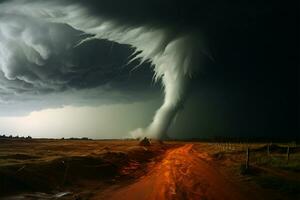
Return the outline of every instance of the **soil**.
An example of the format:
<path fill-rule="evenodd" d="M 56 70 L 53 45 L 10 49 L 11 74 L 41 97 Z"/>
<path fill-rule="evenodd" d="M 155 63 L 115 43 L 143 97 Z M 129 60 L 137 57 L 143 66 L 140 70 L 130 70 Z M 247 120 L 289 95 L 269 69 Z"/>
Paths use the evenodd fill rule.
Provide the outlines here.
<path fill-rule="evenodd" d="M 265 151 L 263 145 L 257 144 L 252 147 L 253 151 L 250 161 L 251 165 L 251 172 L 241 173 L 240 168 L 245 158 L 245 146 L 236 144 L 232 145 L 210 143 L 170 141 L 165 142 L 151 141 L 151 145 L 143 146 L 137 140 L 41 140 L 34 139 L 30 140 L 0 140 L 0 199 L 42 199 L 82 200 L 93 199 L 97 200 L 106 199 L 126 200 L 157 199 L 166 200 L 177 199 L 181 200 L 190 199 L 218 200 L 277 199 L 297 199 L 299 195 L 297 188 L 300 181 L 298 172 L 294 167 L 292 171 L 254 162 L 255 159 L 264 157 Z M 290 162 L 298 163 L 298 154 L 292 154 Z M 280 187 L 284 181 L 286 188 Z"/>

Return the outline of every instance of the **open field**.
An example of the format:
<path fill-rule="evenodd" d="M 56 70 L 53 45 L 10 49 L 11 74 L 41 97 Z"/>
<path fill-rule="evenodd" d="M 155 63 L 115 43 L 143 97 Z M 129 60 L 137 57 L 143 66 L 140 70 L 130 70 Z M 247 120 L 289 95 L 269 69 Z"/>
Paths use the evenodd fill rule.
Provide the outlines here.
<path fill-rule="evenodd" d="M 62 199 L 66 200 L 103 199 L 239 199 L 300 199 L 300 155 L 299 146 L 292 144 L 267 144 L 213 143 L 169 141 L 164 143 L 154 142 L 149 146 L 140 146 L 138 141 L 129 140 L 32 140 L 2 139 L 0 143 L 0 199 Z M 249 156 L 249 168 L 245 168 L 246 158 L 246 150 L 249 146 L 250 151 Z M 289 156 L 286 154 L 289 146 Z"/>
<path fill-rule="evenodd" d="M 255 143 L 246 144 L 234 143 L 203 143 L 195 146 L 196 150 L 199 152 L 208 152 L 210 158 L 212 159 L 210 163 L 218 168 L 225 176 L 229 175 L 230 179 L 242 186 L 250 193 L 248 194 L 254 193 L 258 194 L 259 199 L 300 199 L 300 150 L 299 146 L 292 144 L 277 144 Z M 245 169 L 247 157 L 247 148 L 249 148 L 249 168 Z M 289 158 L 287 156 L 287 150 L 288 146 L 290 151 Z"/>

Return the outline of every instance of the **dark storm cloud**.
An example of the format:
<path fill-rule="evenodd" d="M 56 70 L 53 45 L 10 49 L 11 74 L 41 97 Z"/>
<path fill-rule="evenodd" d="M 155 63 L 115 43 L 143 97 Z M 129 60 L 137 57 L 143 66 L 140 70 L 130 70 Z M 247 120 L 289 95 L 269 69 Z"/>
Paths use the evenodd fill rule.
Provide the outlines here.
<path fill-rule="evenodd" d="M 156 27 L 169 27 L 173 36 L 200 30 L 204 34 L 215 63 L 209 63 L 200 78 L 193 83 L 192 90 L 196 93 L 205 88 L 204 96 L 199 95 L 203 104 L 210 103 L 213 116 L 209 116 L 210 121 L 205 124 L 203 131 L 213 132 L 216 119 L 221 120 L 226 129 L 215 134 L 226 134 L 232 132 L 236 134 L 254 134 L 254 132 L 274 134 L 280 134 L 287 130 L 294 132 L 299 129 L 299 96 L 298 70 L 299 64 L 299 5 L 287 5 L 282 1 L 225 1 L 211 0 L 197 1 L 151 0 L 147 1 L 133 0 L 128 1 L 118 0 L 103 0 L 81 1 L 71 1 L 78 2 L 89 9 L 95 15 L 99 15 L 115 20 L 120 24 L 128 24 L 135 26 L 146 24 L 152 24 Z M 17 23 L 22 24 L 22 30 L 29 28 L 36 41 L 30 41 L 22 46 L 18 44 L 12 51 L 17 52 L 9 69 L 0 70 L 0 111 L 9 111 L 7 104 L 16 106 L 18 101 L 24 101 L 22 106 L 17 106 L 17 110 L 21 110 L 26 107 L 32 110 L 43 108 L 44 104 L 52 106 L 61 106 L 64 102 L 82 104 L 96 104 L 100 98 L 107 98 L 116 101 L 129 101 L 149 98 L 146 94 L 151 88 L 152 73 L 148 65 L 133 72 L 129 71 L 139 63 L 137 61 L 127 66 L 128 58 L 134 51 L 132 47 L 102 40 L 93 40 L 74 48 L 78 41 L 86 36 L 75 30 L 65 25 L 47 24 L 42 23 L 37 20 L 28 20 L 22 16 L 14 16 L 18 18 Z M 201 115 L 202 109 L 196 110 L 196 102 L 187 116 L 194 118 L 187 121 L 182 131 L 187 130 L 190 122 L 194 121 L 193 133 L 197 134 L 199 129 L 198 115 Z M 20 32 L 12 23 L 12 31 L 7 35 L 18 38 Z M 20 51 L 25 45 L 29 46 L 31 54 L 27 55 Z M 0 21 L 9 22 L 13 18 L 4 15 L 0 17 Z M 58 30 L 53 37 L 48 29 L 55 30 L 60 26 Z M 39 35 L 47 36 L 47 41 L 41 40 Z M 111 95 L 112 91 L 118 91 L 118 96 Z M 48 103 L 40 102 L 44 98 L 48 98 Z M 12 39 L 11 44 L 17 43 L 17 39 Z M 73 94 L 72 90 L 79 91 L 78 95 Z M 40 43 L 45 49 L 35 45 Z M 34 105 L 25 102 L 32 102 L 35 98 Z M 55 38 L 51 42 L 48 38 Z M 56 49 L 53 45 L 60 46 Z"/>
<path fill-rule="evenodd" d="M 70 87 L 78 89 L 94 87 L 108 83 L 118 75 L 129 72 L 128 68 L 136 63 L 128 64 L 129 58 L 134 51 L 125 45 L 119 45 L 103 40 L 90 42 L 77 47 L 75 46 L 80 40 L 84 38 L 79 31 L 76 31 L 65 25 L 44 23 L 28 18 L 12 16 L 6 16 L 1 18 L 1 22 L 7 26 L 2 26 L 0 34 L 2 40 L 1 49 L 1 53 L 2 57 L 1 64 L 2 69 L 1 74 L 2 81 L 6 83 L 2 85 L 11 89 L 15 86 L 20 85 L 19 92 L 35 89 L 39 92 L 61 91 Z M 20 26 L 16 28 L 13 26 Z"/>
<path fill-rule="evenodd" d="M 146 130 L 139 129 L 134 133 L 151 135 L 158 138 L 165 134 L 173 119 L 183 103 L 187 85 L 192 74 L 199 66 L 199 59 L 204 45 L 197 34 L 193 32 L 182 33 L 173 33 L 179 30 L 156 20 L 149 20 L 141 15 L 141 23 L 121 15 L 115 17 L 114 13 L 107 15 L 111 10 L 104 7 L 108 12 L 101 11 L 97 9 L 95 13 L 80 3 L 55 1 L 51 2 L 37 1 L 15 1 L 2 5 L 1 12 L 4 16 L 9 15 L 15 17 L 8 21 L 4 17 L 1 28 L 1 43 L 0 52 L 2 57 L 1 66 L 4 76 L 9 80 L 20 80 L 33 85 L 33 90 L 41 95 L 41 90 L 47 94 L 64 91 L 65 95 L 71 89 L 87 89 L 91 86 L 114 86 L 113 82 L 107 83 L 115 77 L 114 63 L 100 63 L 101 68 L 92 66 L 82 69 L 80 65 L 68 60 L 67 54 L 62 58 L 55 59 L 56 55 L 62 55 L 58 49 L 65 53 L 75 42 L 67 40 L 74 38 L 70 33 L 65 33 L 64 29 L 56 30 L 47 26 L 53 22 L 61 24 L 66 24 L 89 35 L 86 39 L 78 39 L 81 45 L 92 39 L 106 39 L 113 42 L 129 45 L 135 49 L 130 53 L 135 55 L 132 60 L 141 59 L 140 63 L 152 62 L 155 74 L 155 80 L 161 80 L 165 93 L 164 103 L 157 111 L 152 122 Z M 59 66 L 58 72 L 52 70 L 51 65 Z M 57 63 L 50 62 L 52 57 Z M 158 18 L 154 13 L 153 18 Z M 148 6 L 147 9 L 155 9 Z M 139 12 L 140 15 L 147 12 Z M 109 91 L 115 91 L 111 87 Z M 134 84 L 139 86 L 140 82 Z M 114 84 L 121 86 L 123 84 Z M 67 46 L 59 46 L 63 44 Z"/>
<path fill-rule="evenodd" d="M 83 39 L 79 32 L 65 25 L 61 25 L 45 23 L 38 20 L 23 16 L 4 14 L 1 18 L 2 23 L 8 24 L 10 30 L 2 30 L 1 34 L 13 34 L 13 36 L 8 38 L 7 45 L 11 46 L 10 51 L 14 54 L 2 69 L 2 79 L 4 75 L 10 82 L 3 83 L 4 88 L 1 90 L 11 91 L 13 90 L 18 93 L 29 92 L 44 93 L 62 91 L 72 88 L 77 89 L 95 87 L 106 84 L 112 80 L 117 80 L 116 76 L 121 76 L 125 77 L 129 70 L 125 67 L 129 57 L 133 50 L 128 47 L 103 41 L 94 41 L 76 48 L 73 47 L 79 40 Z M 89 10 L 95 14 L 115 19 L 120 23 L 133 24 L 149 24 L 153 23 L 157 26 L 172 26 L 174 33 L 189 31 L 189 29 L 197 29 L 200 27 L 205 31 L 211 30 L 207 26 L 223 25 L 229 22 L 233 24 L 237 22 L 242 23 L 249 18 L 251 18 L 250 12 L 255 5 L 251 5 L 245 2 L 237 3 L 230 5 L 217 1 L 170 1 L 172 0 L 160 1 L 155 0 L 147 1 L 142 1 L 133 0 L 129 1 L 109 0 L 91 1 L 68 1 L 71 2 L 79 2 L 84 6 L 89 7 Z M 266 6 L 255 12 L 261 12 L 268 6 Z M 242 14 L 238 19 L 233 17 Z M 27 38 L 22 38 L 25 32 Z M 117 83 L 113 85 L 124 86 Z M 8 36 L 3 36 L 6 40 Z"/>
<path fill-rule="evenodd" d="M 46 23 L 46 22 L 26 16 L 15 14 L 2 14 L 0 17 L 0 36 L 1 40 L 0 47 L 0 97 L 1 101 L 0 110 L 3 115 L 10 114 L 6 111 L 13 113 L 20 111 L 14 107 L 23 107 L 22 112 L 45 108 L 49 106 L 57 107 L 66 104 L 62 97 L 66 95 L 70 95 L 68 91 L 90 90 L 94 88 L 95 90 L 91 96 L 84 96 L 82 91 L 77 99 L 73 93 L 73 100 L 68 97 L 68 104 L 77 104 L 87 97 L 91 102 L 85 101 L 87 105 L 94 104 L 100 99 L 107 99 L 106 103 L 111 102 L 124 102 L 137 101 L 145 98 L 147 92 L 151 94 L 155 89 L 151 83 L 153 74 L 147 63 L 135 70 L 132 69 L 140 63 L 137 61 L 129 62 L 131 56 L 135 51 L 127 45 L 122 45 L 104 40 L 95 40 L 76 46 L 87 35 L 68 26 L 63 24 Z M 43 98 L 52 93 L 60 93 L 53 100 L 49 99 L 38 104 L 35 101 L 33 106 L 26 102 L 26 106 L 18 106 L 18 104 L 24 104 L 23 101 L 29 102 Z M 112 92 L 118 92 L 124 95 L 119 95 L 115 98 Z M 99 88 L 106 91 L 105 94 L 98 92 Z M 58 102 L 57 98 L 63 99 Z"/>

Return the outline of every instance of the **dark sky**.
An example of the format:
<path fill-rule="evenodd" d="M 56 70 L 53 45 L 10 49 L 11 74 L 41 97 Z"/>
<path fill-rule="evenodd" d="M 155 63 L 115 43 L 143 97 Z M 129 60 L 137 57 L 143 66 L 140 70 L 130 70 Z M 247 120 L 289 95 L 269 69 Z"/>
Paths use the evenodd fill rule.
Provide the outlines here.
<path fill-rule="evenodd" d="M 113 0 L 94 0 L 83 3 L 97 15 L 118 19 L 120 23 L 129 23 L 133 25 L 152 24 L 171 27 L 175 35 L 191 31 L 201 31 L 206 41 L 208 48 L 213 59 L 206 58 L 204 67 L 193 77 L 188 99 L 186 103 L 169 132 L 175 137 L 245 136 L 266 137 L 299 137 L 300 131 L 299 84 L 299 4 L 283 1 L 221 1 L 217 0 L 193 1 L 156 0 L 148 1 L 133 0 L 129 1 Z M 133 52 L 133 48 L 127 45 L 122 45 L 104 40 L 94 40 L 66 53 L 59 52 L 46 64 L 48 70 L 39 70 L 34 66 L 29 66 L 24 70 L 23 60 L 19 58 L 11 71 L 10 78 L 25 77 L 31 80 L 25 84 L 22 80 L 8 81 L 0 70 L 0 83 L 3 87 L 0 91 L 2 101 L 11 102 L 0 105 L 2 116 L 25 115 L 32 111 L 61 107 L 65 102 L 69 91 L 74 90 L 103 89 L 105 98 L 93 93 L 89 96 L 80 97 L 68 104 L 78 106 L 118 103 L 129 104 L 133 102 L 144 102 L 150 99 L 160 98 L 160 84 L 154 84 L 152 78 L 153 74 L 149 63 L 145 63 L 136 70 L 131 70 L 138 62 L 127 64 L 128 59 Z M 62 24 L 64 32 L 62 39 L 66 34 L 71 37 L 64 40 L 72 44 L 76 39 L 86 37 L 78 34 L 79 32 Z M 41 100 L 43 95 L 59 94 L 66 97 L 60 99 L 56 97 L 46 102 Z M 40 27 L 40 21 L 35 24 L 29 23 L 27 27 Z M 110 96 L 111 91 L 120 93 L 120 96 Z M 70 67 L 64 62 L 69 62 L 77 67 Z M 61 66 L 62 56 L 64 60 L 63 68 L 54 66 Z M 39 76 L 35 77 L 32 72 L 38 71 Z M 24 99 L 29 102 L 33 103 L 24 104 Z M 2 14 L 1 17 L 4 21 L 6 16 Z M 75 99 L 71 94 L 70 99 Z M 47 87 L 40 83 L 46 83 Z"/>
<path fill-rule="evenodd" d="M 182 128 L 175 125 L 173 129 L 179 129 L 183 132 L 190 129 L 193 136 L 197 137 L 198 132 L 206 132 L 210 135 L 217 135 L 228 134 L 232 135 L 279 136 L 299 136 L 299 52 L 299 5 L 288 4 L 284 1 L 164 1 L 152 1 L 144 6 L 140 7 L 138 2 L 133 0 L 128 9 L 124 10 L 127 2 L 116 4 L 106 3 L 107 7 L 115 11 L 115 15 L 123 15 L 129 18 L 137 19 L 136 24 L 145 20 L 158 20 L 164 23 L 171 24 L 182 29 L 200 29 L 205 32 L 215 62 L 208 62 L 204 70 L 195 78 L 191 93 L 191 98 L 186 107 L 191 108 L 187 111 L 183 111 L 182 122 Z M 205 110 L 204 116 L 200 114 Z"/>
<path fill-rule="evenodd" d="M 299 32 L 299 5 L 287 5 L 281 1 L 272 1 L 272 3 L 262 3 L 261 1 L 249 3 L 243 1 L 238 4 L 232 3 L 226 4 L 227 14 L 224 18 L 217 22 L 215 27 L 210 27 L 209 33 L 211 37 L 213 53 L 215 58 L 215 62 L 208 65 L 204 74 L 200 75 L 193 89 L 194 93 L 200 94 L 202 99 L 206 99 L 209 105 L 208 112 L 214 113 L 207 116 L 209 122 L 204 122 L 203 131 L 219 134 L 221 128 L 224 132 L 236 135 L 277 136 L 299 136 Z M 195 105 L 196 112 L 200 112 L 204 107 Z M 220 128 L 216 128 L 218 121 L 222 121 Z M 193 120 L 192 126 L 197 126 L 197 120 Z"/>

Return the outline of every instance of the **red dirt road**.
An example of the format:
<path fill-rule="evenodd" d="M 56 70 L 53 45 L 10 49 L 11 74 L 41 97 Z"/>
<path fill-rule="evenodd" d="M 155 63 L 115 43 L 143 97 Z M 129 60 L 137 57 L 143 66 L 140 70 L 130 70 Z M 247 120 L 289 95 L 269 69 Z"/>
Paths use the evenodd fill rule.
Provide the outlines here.
<path fill-rule="evenodd" d="M 105 199 L 120 200 L 169 200 L 178 199 L 182 200 L 186 199 L 205 200 L 237 200 L 254 199 L 243 194 L 236 185 L 232 183 L 218 172 L 219 171 L 207 163 L 199 153 L 193 149 L 193 144 L 186 144 L 184 146 L 174 149 L 168 151 L 165 155 L 161 162 L 155 164 L 148 174 L 140 178 L 133 184 L 114 190 L 109 197 L 105 197 Z"/>

